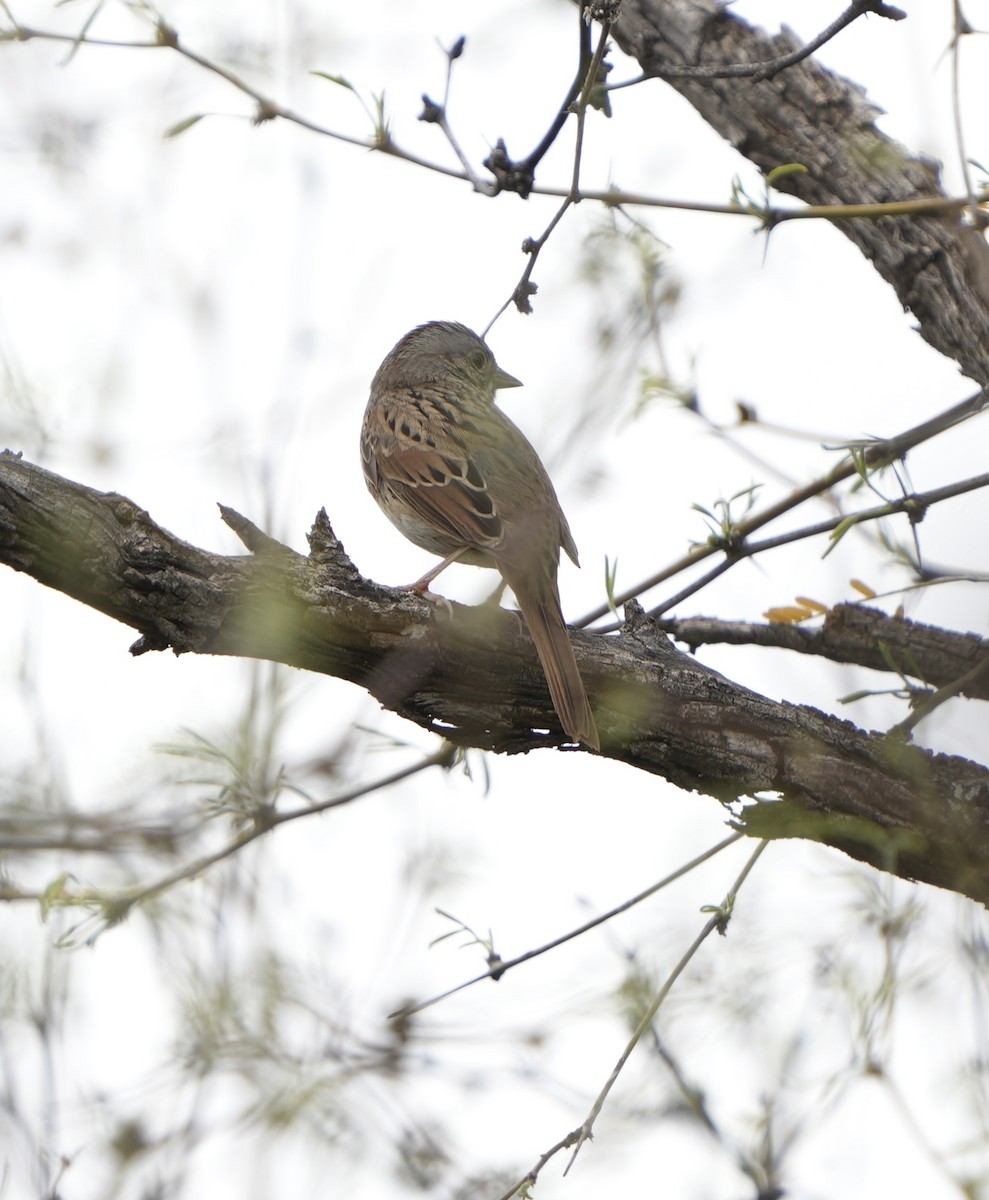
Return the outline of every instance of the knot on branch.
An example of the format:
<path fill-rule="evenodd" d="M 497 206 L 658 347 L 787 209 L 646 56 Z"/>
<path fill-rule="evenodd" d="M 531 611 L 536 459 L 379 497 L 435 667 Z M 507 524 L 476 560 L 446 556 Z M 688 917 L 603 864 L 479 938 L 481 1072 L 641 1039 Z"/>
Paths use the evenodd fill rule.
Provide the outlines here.
<path fill-rule="evenodd" d="M 483 163 L 496 179 L 499 190 L 515 192 L 525 199 L 531 192 L 534 181 L 534 168 L 527 162 L 516 163 L 510 158 L 504 140 L 499 138 L 491 152 Z"/>
<path fill-rule="evenodd" d="M 445 114 L 443 107 L 431 99 L 426 93 L 421 96 L 423 104 L 423 109 L 417 120 L 427 123 L 441 123 L 444 118 Z"/>
<path fill-rule="evenodd" d="M 679 655 L 669 636 L 662 628 L 659 619 L 648 614 L 637 600 L 632 599 L 625 602 L 623 607 L 624 615 L 624 622 L 619 634 L 620 638 L 631 637 L 638 644 L 655 656 L 666 658 Z"/>
<path fill-rule="evenodd" d="M 334 574 L 353 580 L 360 579 L 360 574 L 331 527 L 325 508 L 321 508 L 307 537 L 310 548 L 309 561 L 331 568 Z"/>

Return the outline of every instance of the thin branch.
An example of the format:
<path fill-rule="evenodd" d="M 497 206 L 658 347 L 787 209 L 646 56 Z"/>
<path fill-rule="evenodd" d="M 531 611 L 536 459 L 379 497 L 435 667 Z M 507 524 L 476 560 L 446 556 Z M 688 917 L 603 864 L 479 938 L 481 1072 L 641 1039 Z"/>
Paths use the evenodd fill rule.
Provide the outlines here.
<path fill-rule="evenodd" d="M 764 62 L 731 64 L 710 67 L 696 66 L 687 67 L 665 66 L 650 67 L 649 71 L 633 79 L 612 85 L 609 90 L 628 87 L 652 78 L 669 79 L 701 79 L 708 80 L 749 77 L 756 81 L 766 80 L 809 57 L 860 17 L 868 13 L 898 21 L 904 19 L 907 14 L 901 10 L 876 0 L 854 0 L 847 9 L 821 33 L 797 50 Z"/>
<path fill-rule="evenodd" d="M 580 1129 L 580 1133 L 565 1173 L 570 1170 L 583 1144 L 592 1137 L 594 1124 L 613 1086 L 642 1036 L 650 1027 L 659 1009 L 678 979 L 711 933 L 717 931 L 724 936 L 733 912 L 735 897 L 769 843 L 763 840 L 755 849 L 722 902 L 714 911 L 690 946 L 670 973 L 644 1014 L 607 1080 L 595 1100 Z"/>
<path fill-rule="evenodd" d="M 0 853 L 28 854 L 54 850 L 67 851 L 78 854 L 91 853 L 118 855 L 137 849 L 174 853 L 178 845 L 190 839 L 201 825 L 183 825 L 178 817 L 166 817 L 153 824 L 122 823 L 114 824 L 113 814 L 102 814 L 98 817 L 73 814 L 46 815 L 41 817 L 33 813 L 20 820 L 5 818 L 0 824 Z M 37 831 L 32 833 L 24 832 L 28 826 Z M 62 832 L 43 832 L 48 829 L 57 829 Z M 6 833 L 10 829 L 19 831 L 14 833 Z"/>
<path fill-rule="evenodd" d="M 780 208 L 664 198 L 615 188 L 581 190 L 533 184 L 525 194 L 572 199 L 573 203 L 592 201 L 611 207 L 644 207 L 759 219 L 766 229 L 794 220 L 873 220 L 893 216 L 944 216 L 989 205 L 989 189 L 961 197 L 932 197 L 880 203 L 809 205 L 799 208 Z M 382 153 L 421 168 L 468 183 L 482 194 L 493 195 L 485 181 L 477 188 L 479 178 L 474 170 L 456 169 L 415 154 L 399 145 L 389 134 L 367 138 L 342 133 L 310 119 L 272 99 L 229 70 L 181 44 L 175 31 L 162 24 L 158 40 L 144 41 L 84 37 L 15 24 L 11 30 L 0 31 L 0 43 L 39 40 L 70 43 L 73 47 L 84 46 L 139 50 L 170 49 L 209 72 L 217 75 L 256 103 L 255 124 L 279 118 L 315 133 L 353 146 Z M 519 167 L 523 170 L 545 142 L 546 137 Z"/>
<path fill-rule="evenodd" d="M 754 532 L 845 480 L 859 473 L 861 467 L 874 465 L 899 458 L 910 449 L 982 412 L 989 401 L 989 389 L 983 389 L 934 417 L 894 437 L 869 443 L 859 455 L 849 455 L 830 471 L 791 493 L 756 515 L 739 521 L 733 529 L 733 546 L 727 547 L 722 543 L 697 546 L 665 568 L 614 597 L 615 606 L 619 606 L 715 554 L 726 553 L 729 557 L 744 553 L 746 538 Z M 574 623 L 580 628 L 610 614 L 609 604 L 602 604 Z M 710 575 L 721 574 L 727 567 L 721 563 Z M 834 527 L 831 521 L 822 523 L 824 528 Z"/>
<path fill-rule="evenodd" d="M 723 547 L 727 557 L 703 576 L 660 604 L 648 610 L 651 616 L 661 616 L 701 590 L 737 563 L 769 551 L 828 533 L 835 535 L 825 554 L 829 553 L 840 537 L 852 527 L 899 513 L 907 513 L 914 524 L 922 520 L 927 509 L 947 499 L 989 486 L 989 473 L 932 490 L 925 493 L 913 493 L 870 509 L 848 514 L 839 514 L 819 523 L 757 542 L 737 542 L 734 538 L 729 546 Z"/>
<path fill-rule="evenodd" d="M 106 929 L 121 922 L 136 905 L 158 896 L 179 883 L 194 878 L 218 863 L 234 855 L 278 826 L 339 807 L 400 782 L 434 766 L 449 767 L 458 752 L 452 745 L 445 743 L 437 751 L 418 762 L 373 782 L 362 785 L 334 797 L 280 813 L 266 807 L 255 813 L 253 822 L 232 840 L 217 850 L 162 876 L 153 883 L 113 892 L 93 891 L 78 893 L 63 890 L 48 898 L 53 907 L 98 906 L 104 918 L 99 927 L 86 941 L 90 942 Z M 8 887 L 0 895 L 2 900 L 46 900 L 45 893 L 27 893 Z"/>
<path fill-rule="evenodd" d="M 557 114 L 546 133 L 538 144 L 522 162 L 519 166 L 532 177 L 537 166 L 553 144 L 573 110 L 573 105 L 578 99 L 587 79 L 594 79 L 589 73 L 592 57 L 590 28 L 579 13 L 578 17 L 579 31 L 579 48 L 577 69 L 573 80 L 565 98 Z"/>
<path fill-rule="evenodd" d="M 155 883 L 121 893 L 117 901 L 129 906 L 159 894 L 183 880 L 196 876 L 204 870 L 236 852 L 273 829 L 290 822 L 338 808 L 412 777 L 436 766 L 446 769 L 451 765 L 458 752 L 453 745 L 444 742 L 437 751 L 415 763 L 375 781 L 360 785 L 337 796 L 280 813 L 268 811 L 258 814 L 255 823 L 225 847 L 163 877 Z"/>
<path fill-rule="evenodd" d="M 536 285 L 531 283 L 531 275 L 539 255 L 554 230 L 570 207 L 580 202 L 579 181 L 586 112 L 592 90 L 606 50 L 611 23 L 605 22 L 594 53 L 587 68 L 577 105 L 577 124 L 571 185 L 560 206 L 538 239 L 527 238 L 523 243 L 522 251 L 529 256 L 524 271 L 512 294 L 498 310 L 486 329 L 492 326 L 512 302 L 521 313 L 531 313 L 530 297 L 536 290 Z"/>
<path fill-rule="evenodd" d="M 438 104 L 426 94 L 422 94 L 423 109 L 418 119 L 423 122 L 437 125 L 442 131 L 463 168 L 465 176 L 471 183 L 473 190 L 480 194 L 492 197 L 498 194 L 500 186 L 496 181 L 484 180 L 477 174 L 458 141 L 449 122 L 445 105 Z"/>
<path fill-rule="evenodd" d="M 968 671 L 917 704 L 914 710 L 908 717 L 891 727 L 889 734 L 897 736 L 909 736 L 918 724 L 948 700 L 966 691 L 974 685 L 981 683 L 989 674 L 989 655 Z"/>
<path fill-rule="evenodd" d="M 587 79 L 592 56 L 589 25 L 583 18 L 583 14 L 578 7 L 578 61 L 575 76 L 555 117 L 541 140 L 524 160 L 514 161 L 509 154 L 504 139 L 499 138 L 484 164 L 495 176 L 501 189 L 514 192 L 523 198 L 541 189 L 534 188 L 534 176 L 536 167 L 556 140 L 571 115 Z"/>
<path fill-rule="evenodd" d="M 983 190 L 974 197 L 926 197 L 878 203 L 809 205 L 788 208 L 681 200 L 656 197 L 612 187 L 604 190 L 581 191 L 578 198 L 582 201 L 596 201 L 611 207 L 647 207 L 730 216 L 757 217 L 764 228 L 769 229 L 790 221 L 809 220 L 876 220 L 886 217 L 946 216 L 989 204 L 989 188 Z M 549 186 L 534 186 L 531 193 L 553 197 L 567 196 L 569 189 Z"/>
<path fill-rule="evenodd" d="M 447 113 L 454 63 L 462 54 L 465 43 L 465 37 L 459 37 L 451 48 L 443 50 L 447 59 L 447 70 L 442 103 L 438 104 L 426 94 L 422 94 L 423 110 L 419 117 L 420 121 L 437 125 L 442 131 L 463 168 L 466 177 L 471 181 L 474 192 L 492 197 L 499 193 L 501 186 L 497 181 L 485 180 L 478 175 L 459 143 L 449 122 Z"/>
<path fill-rule="evenodd" d="M 252 100 L 257 108 L 253 123 L 260 124 L 278 117 L 310 131 L 359 148 L 378 151 L 440 174 L 470 182 L 469 176 L 462 171 L 420 157 L 398 146 L 390 136 L 369 138 L 361 138 L 329 128 L 307 118 L 267 96 L 228 69 L 189 49 L 179 41 L 177 33 L 164 25 L 159 26 L 159 39 L 152 41 L 129 41 L 75 36 L 16 24 L 12 30 L 0 32 L 0 42 L 42 40 L 90 46 L 138 50 L 149 49 L 170 49 L 209 72 L 218 76 Z"/>
<path fill-rule="evenodd" d="M 968 159 L 965 148 L 965 140 L 961 109 L 960 86 L 961 69 L 960 62 L 960 49 L 962 37 L 973 32 L 961 9 L 960 0 L 953 0 L 953 30 L 950 49 L 952 112 L 959 163 L 966 190 L 970 197 L 973 219 L 980 223 L 979 227 L 985 227 L 986 217 L 978 210 L 978 199 L 973 183 Z"/>
<path fill-rule="evenodd" d="M 588 932 L 655 894 L 738 840 L 741 834 L 733 834 L 683 865 L 648 888 L 597 917 L 537 948 L 527 951 L 508 961 L 497 961 L 487 971 L 417 1004 L 407 1006 L 388 1014 L 388 1019 L 406 1019 L 486 979 L 499 980 L 510 970 Z"/>
<path fill-rule="evenodd" d="M 568 1149 L 576 1144 L 580 1136 L 580 1129 L 576 1129 L 567 1134 L 548 1150 L 542 1154 L 533 1167 L 528 1173 L 512 1185 L 497 1200 L 517 1200 L 525 1195 L 526 1191 L 536 1184 L 541 1171 L 561 1150 Z"/>

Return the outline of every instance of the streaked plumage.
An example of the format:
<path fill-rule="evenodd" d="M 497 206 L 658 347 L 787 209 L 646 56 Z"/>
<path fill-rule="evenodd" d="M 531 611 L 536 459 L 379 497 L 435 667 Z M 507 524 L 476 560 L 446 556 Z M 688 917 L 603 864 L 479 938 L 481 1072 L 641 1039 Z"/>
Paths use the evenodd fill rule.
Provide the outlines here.
<path fill-rule="evenodd" d="M 519 381 L 499 368 L 484 341 L 463 325 L 434 321 L 410 332 L 388 354 L 373 379 L 361 435 L 362 462 L 367 486 L 386 515 L 412 542 L 444 559 L 497 568 L 515 595 L 539 655 L 555 707 L 566 732 L 574 740 L 599 750 L 598 734 L 562 616 L 557 582 L 560 548 L 577 564 L 577 550 L 552 484 L 536 452 L 520 430 L 494 404 L 497 388 L 519 386 Z"/>

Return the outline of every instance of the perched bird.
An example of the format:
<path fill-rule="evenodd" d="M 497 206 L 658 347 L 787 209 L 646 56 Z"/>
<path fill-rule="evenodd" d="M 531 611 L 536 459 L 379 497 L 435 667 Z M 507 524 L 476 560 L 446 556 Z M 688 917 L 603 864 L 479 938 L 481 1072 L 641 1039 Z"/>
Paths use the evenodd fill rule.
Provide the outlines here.
<path fill-rule="evenodd" d="M 415 544 L 442 557 L 443 561 L 413 586 L 423 591 L 442 569 L 454 561 L 496 568 L 516 597 L 541 662 L 557 714 L 570 739 L 599 750 L 598 733 L 562 615 L 557 579 L 561 547 L 578 566 L 577 549 L 550 479 L 537 454 L 522 432 L 494 405 L 496 389 L 522 385 L 499 367 L 485 342 L 465 325 L 432 321 L 411 331 L 389 352 L 373 378 L 361 434 L 363 471 L 369 490 L 394 525 Z"/>

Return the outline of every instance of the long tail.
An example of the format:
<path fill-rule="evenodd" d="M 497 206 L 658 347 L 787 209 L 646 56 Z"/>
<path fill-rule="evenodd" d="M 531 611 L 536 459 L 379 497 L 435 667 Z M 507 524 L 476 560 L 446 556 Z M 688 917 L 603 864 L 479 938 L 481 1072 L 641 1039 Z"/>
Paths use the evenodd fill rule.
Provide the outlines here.
<path fill-rule="evenodd" d="M 509 581 L 527 625 L 543 669 L 555 709 L 565 730 L 571 739 L 600 751 L 600 739 L 572 648 L 563 616 L 555 581 L 547 581 L 541 586 L 513 579 Z"/>

